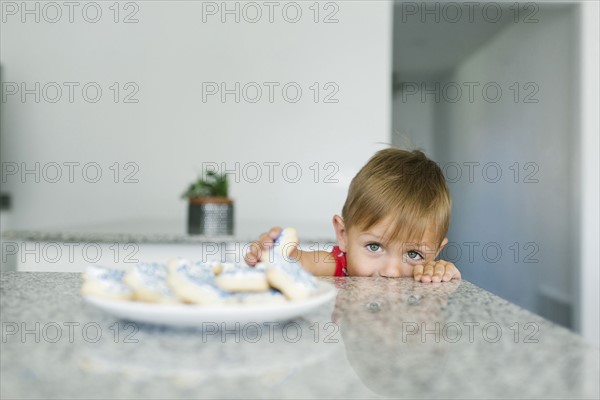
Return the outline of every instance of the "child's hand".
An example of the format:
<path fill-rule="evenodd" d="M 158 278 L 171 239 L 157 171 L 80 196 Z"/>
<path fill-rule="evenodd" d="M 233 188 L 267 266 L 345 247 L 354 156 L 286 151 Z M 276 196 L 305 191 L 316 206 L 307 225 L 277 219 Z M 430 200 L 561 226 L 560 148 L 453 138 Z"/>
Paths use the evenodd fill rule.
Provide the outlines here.
<path fill-rule="evenodd" d="M 273 227 L 267 232 L 260 235 L 259 239 L 251 244 L 250 248 L 244 257 L 247 264 L 254 267 L 262 258 L 264 260 L 268 258 L 269 249 L 273 246 L 275 240 L 282 232 L 282 227 Z M 289 254 L 290 259 L 296 259 L 298 256 L 299 250 L 294 246 Z"/>
<path fill-rule="evenodd" d="M 453 279 L 461 279 L 460 271 L 457 268 L 453 263 L 441 260 L 433 260 L 421 265 L 415 266 L 413 272 L 414 279 L 425 283 L 434 282 L 447 282 Z"/>

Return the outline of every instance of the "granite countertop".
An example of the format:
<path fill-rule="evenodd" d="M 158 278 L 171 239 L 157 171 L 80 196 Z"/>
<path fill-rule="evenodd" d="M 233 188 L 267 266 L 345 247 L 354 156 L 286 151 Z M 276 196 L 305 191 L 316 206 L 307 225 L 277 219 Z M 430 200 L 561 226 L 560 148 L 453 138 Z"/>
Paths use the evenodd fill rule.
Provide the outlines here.
<path fill-rule="evenodd" d="M 2 233 L 2 240 L 13 240 L 39 242 L 79 242 L 102 243 L 143 243 L 166 244 L 196 244 L 209 241 L 212 242 L 250 242 L 257 239 L 256 237 L 233 235 L 216 236 L 194 235 L 189 235 L 182 233 L 165 233 L 148 231 L 144 233 L 126 232 L 119 231 L 105 232 L 100 231 L 94 232 L 79 230 L 68 229 L 60 230 L 49 231 L 41 230 L 10 230 Z"/>
<path fill-rule="evenodd" d="M 187 234 L 185 221 L 161 220 L 139 220 L 112 221 L 102 224 L 95 224 L 72 227 L 57 227 L 33 230 L 10 229 L 1 233 L 2 240 L 9 240 L 41 242 L 79 242 L 102 243 L 194 244 L 205 242 L 251 242 L 258 239 L 259 235 L 271 227 L 260 221 L 251 221 L 237 224 L 234 235 L 212 236 Z M 315 230 L 312 225 L 308 223 L 297 227 L 302 242 L 311 243 L 334 243 L 333 229 L 329 238 L 314 234 Z"/>
<path fill-rule="evenodd" d="M 72 273 L 10 272 L 1 275 L 2 342 L 1 347 L 1 398 L 380 398 L 599 398 L 599 349 L 585 342 L 577 335 L 465 281 L 436 284 L 417 283 L 410 279 L 360 278 L 322 278 L 338 287 L 337 298 L 320 309 L 290 323 L 263 325 L 260 336 L 245 326 L 231 327 L 216 332 L 156 326 L 120 321 L 84 302 L 79 293 L 81 275 Z"/>

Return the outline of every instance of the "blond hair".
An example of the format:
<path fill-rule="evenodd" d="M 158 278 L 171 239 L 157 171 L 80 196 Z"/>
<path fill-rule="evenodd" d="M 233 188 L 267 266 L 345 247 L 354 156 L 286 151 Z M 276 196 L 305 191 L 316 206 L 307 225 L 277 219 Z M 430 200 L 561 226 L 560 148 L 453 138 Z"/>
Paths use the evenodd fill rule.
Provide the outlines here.
<path fill-rule="evenodd" d="M 393 148 L 389 148 L 377 152 L 358 173 L 352 180 L 342 212 L 345 228 L 349 229 L 353 227 L 365 230 L 390 216 L 389 239 L 407 241 L 420 240 L 428 229 L 438 238 L 436 245 L 440 245 L 448 230 L 450 220 L 451 204 L 450 193 L 441 169 L 435 162 L 427 158 L 423 152 L 417 150 L 409 151 Z"/>

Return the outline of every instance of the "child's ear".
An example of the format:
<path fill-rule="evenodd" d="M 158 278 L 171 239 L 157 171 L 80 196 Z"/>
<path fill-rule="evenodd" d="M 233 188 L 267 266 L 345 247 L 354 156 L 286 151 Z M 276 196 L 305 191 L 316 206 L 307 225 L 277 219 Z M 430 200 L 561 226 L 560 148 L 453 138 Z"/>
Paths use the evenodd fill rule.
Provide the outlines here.
<path fill-rule="evenodd" d="M 344 222 L 342 217 L 338 215 L 334 215 L 333 220 L 333 226 L 336 234 L 336 238 L 338 243 L 338 246 L 342 252 L 347 252 L 347 232 L 345 228 Z"/>
<path fill-rule="evenodd" d="M 448 238 L 446 236 L 442 241 L 434 258 L 437 258 L 439 254 L 448 242 Z"/>

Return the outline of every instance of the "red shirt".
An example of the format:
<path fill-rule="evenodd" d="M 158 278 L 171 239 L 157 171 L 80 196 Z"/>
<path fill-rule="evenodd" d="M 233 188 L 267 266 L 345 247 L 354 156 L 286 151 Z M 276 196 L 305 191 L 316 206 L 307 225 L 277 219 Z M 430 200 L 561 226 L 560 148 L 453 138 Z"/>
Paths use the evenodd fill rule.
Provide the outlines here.
<path fill-rule="evenodd" d="M 346 253 L 342 252 L 338 246 L 334 246 L 332 251 L 332 255 L 333 255 L 336 263 L 336 267 L 334 275 L 336 277 L 341 277 L 348 276 L 347 267 Z"/>

